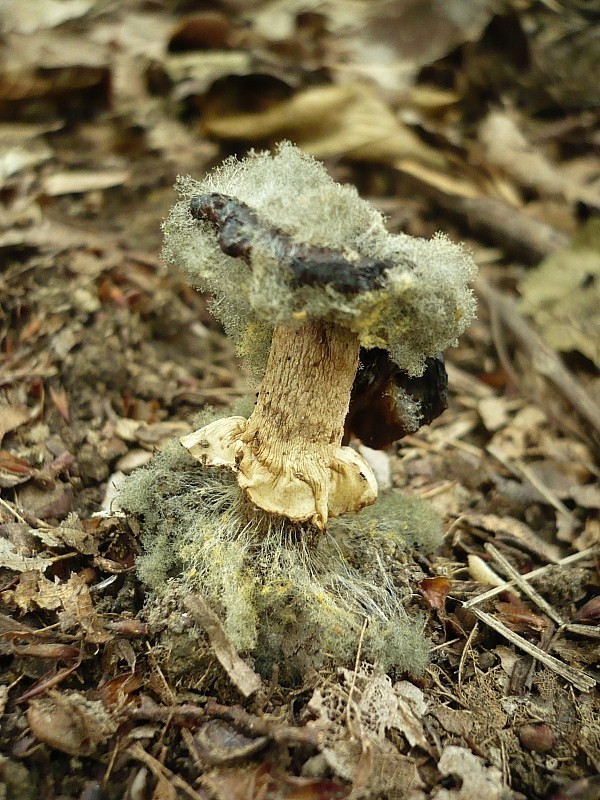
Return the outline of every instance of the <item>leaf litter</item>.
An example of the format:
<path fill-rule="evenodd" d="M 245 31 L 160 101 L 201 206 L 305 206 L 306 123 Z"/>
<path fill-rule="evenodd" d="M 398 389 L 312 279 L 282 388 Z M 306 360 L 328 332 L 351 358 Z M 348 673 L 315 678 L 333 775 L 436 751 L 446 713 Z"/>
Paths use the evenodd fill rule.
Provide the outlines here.
<path fill-rule="evenodd" d="M 8 4 L 1 24 L 6 46 L 0 67 L 0 298 L 0 628 L 1 676 L 0 775 L 9 796 L 28 797 L 44 791 L 65 797 L 367 798 L 592 797 L 600 761 L 597 690 L 600 395 L 598 359 L 596 227 L 598 192 L 597 33 L 581 4 L 518 3 L 446 3 L 442 15 L 429 5 L 406 2 L 219 4 L 217 11 L 189 13 L 186 4 L 45 2 Z M 480 319 L 449 357 L 450 408 L 442 417 L 388 452 L 393 486 L 427 498 L 445 516 L 445 544 L 433 558 L 414 557 L 397 566 L 411 591 L 411 611 L 425 616 L 432 658 L 425 676 L 385 675 L 376 665 L 344 664 L 291 678 L 279 664 L 260 674 L 217 631 L 174 602 L 149 616 L 135 568 L 144 524 L 116 513 L 109 486 L 190 427 L 203 405 L 222 407 L 255 390 L 200 296 L 159 263 L 159 225 L 174 200 L 171 187 L 178 172 L 199 176 L 229 153 L 267 146 L 286 136 L 324 159 L 336 178 L 353 182 L 410 234 L 428 236 L 439 228 L 468 243 L 482 269 Z"/>

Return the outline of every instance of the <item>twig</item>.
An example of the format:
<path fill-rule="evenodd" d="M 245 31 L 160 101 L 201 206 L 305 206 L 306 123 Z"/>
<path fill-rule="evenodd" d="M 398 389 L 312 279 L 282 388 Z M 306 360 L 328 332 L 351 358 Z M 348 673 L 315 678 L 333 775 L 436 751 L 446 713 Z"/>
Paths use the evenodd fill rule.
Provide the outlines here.
<path fill-rule="evenodd" d="M 589 691 L 596 685 L 596 681 L 584 672 L 578 669 L 568 666 L 556 658 L 548 654 L 538 647 L 505 626 L 501 622 L 491 615 L 476 608 L 471 608 L 472 613 L 479 619 L 517 647 L 535 658 L 543 664 L 570 682 L 578 689 L 583 692 Z"/>
<path fill-rule="evenodd" d="M 596 625 L 589 625 L 577 623 L 565 623 L 564 628 L 566 631 L 591 638 L 600 638 L 600 626 Z"/>
<path fill-rule="evenodd" d="M 161 779 L 169 781 L 175 788 L 180 790 L 193 800 L 207 800 L 197 792 L 185 781 L 148 753 L 137 742 L 128 748 L 128 752 L 131 756 L 145 765 L 155 777 Z"/>
<path fill-rule="evenodd" d="M 19 704 L 28 701 L 45 693 L 63 681 L 80 667 L 83 659 L 83 647 L 76 663 L 70 667 L 63 668 L 47 679 L 43 679 L 17 698 L 14 703 Z"/>
<path fill-rule="evenodd" d="M 167 707 L 158 705 L 145 696 L 139 707 L 130 710 L 130 718 L 158 722 L 170 721 L 184 730 L 197 727 L 213 717 L 230 722 L 246 734 L 252 737 L 266 736 L 273 742 L 287 746 L 306 746 L 317 749 L 322 744 L 322 733 L 312 729 L 287 725 L 249 713 L 239 706 L 226 706 L 209 699 L 203 707 L 190 704 L 184 704 Z"/>
<path fill-rule="evenodd" d="M 253 737 L 266 736 L 275 743 L 287 746 L 308 746 L 316 749 L 322 744 L 322 734 L 315 730 L 286 725 L 251 714 L 239 706 L 230 707 L 219 704 L 213 700 L 208 700 L 204 708 L 205 717 L 216 717 L 231 722 L 245 733 Z"/>
<path fill-rule="evenodd" d="M 514 568 L 499 552 L 492 544 L 488 543 L 484 545 L 486 549 L 504 568 L 511 578 L 513 583 L 517 584 L 521 590 L 547 614 L 559 626 L 558 635 L 563 631 L 566 631 L 591 638 L 600 638 L 600 626 L 565 622 L 561 615 L 530 586 L 527 580 L 531 574 L 524 576 L 517 572 Z"/>
<path fill-rule="evenodd" d="M 568 508 L 535 474 L 529 467 L 518 459 L 512 461 L 507 457 L 497 448 L 493 446 L 487 446 L 486 451 L 495 458 L 517 477 L 521 476 L 525 478 L 542 497 L 559 512 L 569 518 L 573 516 Z"/>
<path fill-rule="evenodd" d="M 361 630 L 357 651 L 351 685 L 348 694 L 348 699 L 346 709 L 346 716 L 348 728 L 351 729 L 351 707 L 353 703 L 353 698 L 360 661 L 361 654 L 364 637 L 368 623 L 368 618 L 365 617 Z M 359 711 L 358 706 L 356 711 Z"/>
<path fill-rule="evenodd" d="M 492 311 L 498 315 L 503 325 L 507 327 L 527 353 L 533 369 L 548 380 L 562 397 L 568 401 L 578 413 L 591 427 L 592 437 L 598 447 L 600 440 L 600 409 L 585 389 L 564 365 L 558 355 L 534 329 L 520 312 L 514 300 L 496 289 L 480 275 L 476 283 L 477 292 L 482 296 Z M 564 429 L 573 432 L 567 420 L 556 419 L 557 423 Z M 543 398 L 537 397 L 538 401 L 543 402 Z"/>
<path fill-rule="evenodd" d="M 529 581 L 544 574 L 549 570 L 555 567 L 566 566 L 588 557 L 594 552 L 595 548 L 591 547 L 586 550 L 572 554 L 562 559 L 555 563 L 545 565 L 519 577 L 524 581 Z M 498 587 L 494 587 L 467 601 L 462 606 L 471 610 L 474 606 L 484 602 L 489 599 L 516 585 L 516 581 L 511 579 Z"/>
<path fill-rule="evenodd" d="M 417 183 L 421 192 L 430 197 L 440 206 L 452 215 L 465 220 L 471 230 L 482 235 L 500 245 L 504 251 L 516 254 L 530 262 L 536 263 L 543 257 L 568 245 L 569 237 L 561 231 L 524 214 L 521 210 L 493 197 L 471 196 L 453 186 L 450 190 L 446 184 L 440 185 L 433 171 L 403 160 L 399 168 L 410 175 Z"/>
<path fill-rule="evenodd" d="M 483 546 L 504 569 L 521 590 L 549 617 L 558 625 L 562 627 L 565 623 L 560 614 L 533 588 L 498 550 L 491 543 L 487 543 Z"/>
<path fill-rule="evenodd" d="M 471 631 L 463 648 L 459 664 L 458 673 L 458 684 L 459 688 L 462 686 L 463 672 L 467 654 L 469 650 L 471 650 L 473 640 L 477 633 L 478 629 L 478 625 L 476 622 Z"/>
<path fill-rule="evenodd" d="M 229 639 L 218 617 L 205 600 L 198 594 L 186 596 L 184 603 L 197 622 L 203 626 L 206 631 L 213 649 L 217 658 L 233 683 L 246 698 L 261 690 L 262 682 L 260 678 L 239 655 Z"/>
<path fill-rule="evenodd" d="M 9 503 L 0 497 L 0 504 L 19 522 L 23 524 L 27 524 L 27 522 L 17 511 L 13 506 L 13 505 Z"/>

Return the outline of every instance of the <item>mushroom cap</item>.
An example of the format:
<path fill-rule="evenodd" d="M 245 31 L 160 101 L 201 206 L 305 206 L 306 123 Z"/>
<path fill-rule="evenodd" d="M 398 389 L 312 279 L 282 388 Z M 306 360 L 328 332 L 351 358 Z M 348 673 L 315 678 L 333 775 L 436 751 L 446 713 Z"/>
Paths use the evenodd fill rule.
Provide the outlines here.
<path fill-rule="evenodd" d="M 274 325 L 294 325 L 311 320 L 327 320 L 356 331 L 362 347 L 387 349 L 393 361 L 410 375 L 422 374 L 427 358 L 453 344 L 474 316 L 476 304 L 469 286 L 476 272 L 472 259 L 463 249 L 439 233 L 431 241 L 387 232 L 381 213 L 358 195 L 356 188 L 335 183 L 321 164 L 286 141 L 274 152 L 252 153 L 241 161 L 231 157 L 200 182 L 188 177 L 178 179 L 179 200 L 164 224 L 164 258 L 182 268 L 193 285 L 213 294 L 213 311 L 235 342 L 241 355 L 247 355 L 259 373 Z"/>

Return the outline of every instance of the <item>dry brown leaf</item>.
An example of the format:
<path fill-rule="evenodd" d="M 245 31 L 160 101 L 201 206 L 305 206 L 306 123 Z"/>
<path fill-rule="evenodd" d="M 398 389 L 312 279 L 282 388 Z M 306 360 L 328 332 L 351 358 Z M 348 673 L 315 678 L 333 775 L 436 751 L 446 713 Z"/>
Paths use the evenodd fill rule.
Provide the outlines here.
<path fill-rule="evenodd" d="M 507 401 L 503 398 L 494 396 L 483 398 L 478 402 L 477 409 L 480 415 L 486 430 L 493 432 L 497 431 L 506 426 L 509 418 L 509 406 Z"/>
<path fill-rule="evenodd" d="M 106 631 L 102 619 L 94 608 L 88 586 L 80 575 L 72 574 L 68 581 L 60 586 L 60 601 L 64 610 L 58 614 L 62 629 L 68 630 L 74 627 L 83 630 L 86 640 L 90 642 L 98 643 L 107 642 L 113 635 Z"/>
<path fill-rule="evenodd" d="M 176 95 L 181 98 L 191 94 L 203 94 L 217 80 L 226 76 L 245 75 L 250 74 L 256 69 L 251 54 L 243 51 L 211 50 L 202 52 L 198 51 L 170 54 L 165 61 L 165 68 L 170 79 L 179 87 Z"/>
<path fill-rule="evenodd" d="M 486 767 L 481 759 L 477 757 L 468 749 L 455 746 L 446 746 L 443 751 L 437 767 L 443 776 L 453 776 L 459 779 L 461 784 L 460 788 L 438 790 L 435 794 L 435 800 L 480 800 L 484 798 L 488 800 L 500 800 L 504 795 L 504 789 L 501 771 L 494 767 Z"/>
<path fill-rule="evenodd" d="M 27 720 L 34 736 L 52 748 L 76 756 L 91 756 L 99 745 L 103 744 L 114 734 L 116 727 L 101 701 L 88 699 L 78 692 L 68 694 L 50 690 L 46 697 L 31 701 L 27 713 Z"/>
<path fill-rule="evenodd" d="M 49 144 L 41 138 L 42 134 L 60 126 L 11 123 L 0 123 L 0 186 L 4 185 L 6 181 L 26 169 L 39 165 L 52 157 L 53 152 Z"/>
<path fill-rule="evenodd" d="M 177 790 L 167 777 L 159 773 L 155 774 L 156 784 L 152 796 L 152 800 L 177 800 L 178 796 Z"/>
<path fill-rule="evenodd" d="M 0 488 L 11 488 L 27 481 L 34 475 L 36 470 L 26 461 L 18 457 L 6 450 L 0 450 Z"/>
<path fill-rule="evenodd" d="M 402 123 L 384 101 L 369 87 L 361 85 L 312 87 L 297 93 L 288 100 L 272 106 L 264 111 L 253 113 L 234 113 L 206 119 L 204 125 L 207 133 L 222 139 L 291 139 L 312 155 L 323 159 L 342 155 L 353 160 L 392 164 L 404 159 L 414 160 L 434 168 L 442 168 L 446 162 L 443 154 L 423 143 L 413 131 Z"/>
<path fill-rule="evenodd" d="M 583 508 L 600 508 L 600 487 L 594 483 L 589 483 L 583 486 L 572 486 L 570 492 L 571 496 L 576 503 Z"/>
<path fill-rule="evenodd" d="M 27 509 L 30 514 L 42 520 L 49 519 L 63 519 L 71 510 L 73 499 L 73 489 L 71 485 L 59 480 L 51 480 L 42 487 L 29 483 L 20 490 L 19 497 L 20 504 Z"/>
<path fill-rule="evenodd" d="M 441 705 L 431 711 L 432 716 L 434 716 L 446 731 L 451 734 L 465 737 L 471 734 L 473 727 L 473 712 L 460 709 L 452 709 L 445 705 Z"/>
<path fill-rule="evenodd" d="M 168 46 L 170 51 L 213 49 L 219 49 L 226 48 L 228 44 L 228 38 L 231 31 L 231 21 L 223 12 L 207 11 L 188 15 L 177 23 L 169 38 Z"/>
<path fill-rule="evenodd" d="M 35 608 L 50 610 L 55 610 L 61 606 L 61 585 L 46 578 L 36 571 L 32 570 L 22 574 L 16 587 L 12 593 L 11 598 L 17 606 L 24 612 L 28 612 Z"/>
<path fill-rule="evenodd" d="M 76 92 L 85 93 L 90 88 L 102 92 L 108 99 L 109 73 L 109 61 L 107 51 L 84 38 L 80 38 L 72 33 L 68 35 L 50 31 L 41 37 L 10 34 L 5 38 L 2 62 L 0 66 L 0 96 L 5 104 L 42 97 L 55 97 Z"/>
<path fill-rule="evenodd" d="M 238 730 L 228 721 L 217 719 L 210 719 L 201 725 L 194 737 L 194 743 L 202 759 L 211 766 L 224 765 L 239 762 L 250 757 L 265 748 L 269 740 L 267 736 L 249 736 Z"/>
<path fill-rule="evenodd" d="M 519 128 L 511 114 L 496 110 L 490 112 L 480 125 L 479 138 L 484 147 L 487 162 L 500 167 L 521 186 L 537 189 L 540 193 L 552 196 L 564 196 L 566 187 L 565 182 L 555 166 L 548 161 L 538 148 L 530 143 Z"/>
<path fill-rule="evenodd" d="M 14 655 L 29 658 L 37 658 L 57 660 L 75 660 L 81 658 L 81 649 L 79 648 L 64 644 L 45 642 L 31 642 L 33 643 L 20 645 L 15 643 L 12 644 L 12 651 Z"/>
<path fill-rule="evenodd" d="M 419 588 L 422 594 L 427 601 L 430 607 L 440 612 L 444 609 L 446 598 L 452 587 L 452 582 L 448 578 L 441 576 L 423 579 L 419 584 Z"/>
<path fill-rule="evenodd" d="M 37 570 L 44 571 L 52 562 L 52 560 L 38 555 L 26 555 L 20 552 L 16 545 L 4 538 L 0 538 L 0 566 L 16 572 L 24 573 Z"/>
<path fill-rule="evenodd" d="M 86 555 L 98 555 L 98 545 L 92 534 L 84 530 L 76 514 L 71 514 L 60 525 L 55 527 L 41 524 L 36 528 L 30 528 L 29 533 L 38 538 L 45 544 L 54 547 L 67 547 Z"/>
<path fill-rule="evenodd" d="M 519 286 L 522 295 L 521 310 L 533 318 L 542 335 L 550 345 L 561 352 L 576 350 L 580 352 L 600 367 L 600 222 L 593 218 L 581 231 L 571 245 L 549 256 L 535 269 L 528 272 Z"/>
<path fill-rule="evenodd" d="M 496 603 L 496 608 L 501 622 L 511 629 L 519 633 L 542 632 L 548 628 L 549 622 L 547 618 L 532 611 L 515 597 L 517 596 L 511 595 L 511 602 L 500 602 Z"/>
<path fill-rule="evenodd" d="M 68 397 L 66 392 L 63 388 L 55 389 L 50 386 L 50 396 L 56 408 L 65 421 L 69 422 L 70 418 L 69 403 Z"/>
<path fill-rule="evenodd" d="M 29 419 L 29 413 L 25 407 L 26 406 L 6 405 L 0 403 L 0 444 L 5 434 L 15 430 Z"/>
<path fill-rule="evenodd" d="M 582 532 L 573 542 L 573 547 L 580 551 L 585 551 L 586 549 L 600 545 L 600 520 L 592 517 L 589 517 L 586 521 Z"/>
<path fill-rule="evenodd" d="M 13 31 L 22 34 L 31 34 L 38 30 L 57 26 L 66 21 L 84 16 L 94 4 L 94 0 L 6 0 L 2 9 L 1 27 L 4 32 Z"/>
<path fill-rule="evenodd" d="M 134 441 L 152 450 L 165 445 L 175 437 L 189 432 L 190 428 L 189 424 L 177 421 L 167 422 L 149 423 L 127 418 L 118 418 L 115 429 L 115 435 L 126 441 Z"/>
<path fill-rule="evenodd" d="M 280 773 L 267 761 L 252 770 L 244 767 L 216 770 L 201 776 L 201 783 L 216 800 L 244 800 L 264 798 L 286 798 L 286 800 L 341 800 L 348 795 L 348 789 L 334 780 L 323 778 L 297 777 Z"/>
<path fill-rule="evenodd" d="M 61 583 L 56 578 L 54 583 L 29 566 L 29 571 L 22 574 L 15 589 L 5 591 L 5 598 L 13 603 L 24 612 L 28 612 L 36 608 L 48 610 L 56 610 L 62 607 L 59 617 L 63 629 L 79 628 L 83 630 L 87 641 L 98 643 L 107 641 L 113 636 L 105 630 L 101 618 L 94 609 L 88 586 L 79 575 L 73 574 L 68 581 Z M 4 540 L 0 540 L 0 549 Z M 52 563 L 49 559 L 45 565 Z"/>
<path fill-rule="evenodd" d="M 562 500 L 573 496 L 573 492 L 584 488 L 584 484 L 591 476 L 588 468 L 583 464 L 576 462 L 561 462 L 550 459 L 541 459 L 527 463 L 528 470 L 556 497 Z M 593 494 L 589 494 L 592 500 Z"/>
<path fill-rule="evenodd" d="M 437 169 L 424 163 L 407 158 L 401 158 L 393 164 L 398 170 L 414 177 L 426 187 L 433 189 L 450 200 L 457 197 L 473 199 L 481 198 L 483 192 L 473 182 L 466 178 L 453 174 L 449 174 L 447 170 L 439 168 Z"/>
<path fill-rule="evenodd" d="M 436 61 L 464 42 L 476 40 L 498 6 L 497 0 L 476 0 L 466 3 L 461 0 L 447 0 L 442 4 L 424 4 L 418 0 L 389 0 L 385 3 L 374 3 L 367 0 L 326 0 L 316 3 L 305 0 L 272 0 L 267 3 L 257 3 L 245 15 L 256 32 L 270 41 L 284 42 L 292 38 L 297 28 L 299 13 L 312 9 L 324 17 L 331 40 L 327 63 L 342 82 L 356 77 L 374 82 L 378 88 L 395 95 L 413 84 L 416 76 L 421 67 Z M 341 59 L 336 49 L 341 47 L 344 55 Z"/>
<path fill-rule="evenodd" d="M 573 622 L 578 622 L 584 624 L 597 624 L 600 619 L 600 596 L 596 596 L 584 604 L 576 613 L 573 618 Z"/>
<path fill-rule="evenodd" d="M 493 514 L 487 514 L 467 513 L 461 518 L 466 522 L 471 525 L 482 529 L 500 537 L 508 537 L 526 548 L 550 561 L 558 560 L 560 556 L 558 547 L 547 543 L 540 537 L 525 523 L 510 516 L 501 517 Z"/>

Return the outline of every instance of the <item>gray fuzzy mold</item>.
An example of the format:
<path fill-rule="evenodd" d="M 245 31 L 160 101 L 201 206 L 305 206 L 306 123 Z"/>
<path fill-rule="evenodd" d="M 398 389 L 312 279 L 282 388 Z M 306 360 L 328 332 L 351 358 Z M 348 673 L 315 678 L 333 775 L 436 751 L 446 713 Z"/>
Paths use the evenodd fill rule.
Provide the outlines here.
<path fill-rule="evenodd" d="M 404 550 L 416 547 L 430 553 L 441 541 L 441 520 L 427 502 L 395 492 L 386 493 L 374 507 L 330 521 L 325 533 L 249 507 L 231 471 L 198 465 L 176 441 L 126 480 L 119 497 L 121 507 L 142 521 L 144 554 L 138 561 L 139 575 L 152 591 L 154 601 L 195 591 L 201 592 L 218 611 L 233 645 L 242 653 L 251 654 L 266 673 L 275 661 L 300 671 L 328 663 L 350 663 L 355 656 L 364 621 L 368 622 L 363 638 L 362 655 L 385 666 L 420 674 L 427 661 L 428 646 L 421 619 L 409 619 L 403 606 L 409 592 L 399 576 Z"/>
<path fill-rule="evenodd" d="M 476 306 L 469 284 L 475 276 L 474 262 L 465 250 L 440 233 L 429 241 L 402 234 L 392 235 L 386 230 L 383 216 L 351 186 L 341 185 L 331 180 L 323 165 L 285 141 L 279 145 L 274 155 L 267 152 L 253 153 L 242 161 L 230 158 L 200 182 L 188 177 L 178 179 L 179 200 L 164 224 L 164 258 L 182 268 L 193 286 L 213 293 L 213 313 L 219 318 L 243 355 L 259 375 L 265 361 L 273 325 L 293 325 L 306 320 L 327 320 L 344 326 L 357 333 L 363 348 L 378 347 L 388 350 L 398 366 L 413 375 L 422 374 L 426 358 L 452 345 L 472 320 Z M 293 281 L 281 266 L 281 254 L 264 231 L 277 228 L 298 245 L 312 245 L 339 251 L 349 262 L 368 259 L 389 265 L 378 288 L 349 295 L 327 286 L 303 285 Z M 223 253 L 211 222 L 195 220 L 189 211 L 192 197 L 213 192 L 229 196 L 253 209 L 261 226 L 242 225 L 240 233 L 251 245 L 250 263 Z"/>

